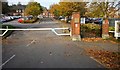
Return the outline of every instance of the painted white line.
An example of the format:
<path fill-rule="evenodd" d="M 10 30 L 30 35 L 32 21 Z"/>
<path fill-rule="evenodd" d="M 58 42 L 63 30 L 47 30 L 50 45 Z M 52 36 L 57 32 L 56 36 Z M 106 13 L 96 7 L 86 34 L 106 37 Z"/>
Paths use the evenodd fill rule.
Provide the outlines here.
<path fill-rule="evenodd" d="M 0 36 L 4 36 L 8 31 L 8 30 L 4 30 L 6 31 L 2 34 Z M 8 25 L 7 28 L 8 29 Z"/>
<path fill-rule="evenodd" d="M 105 67 L 106 66 L 99 61 L 93 57 L 89 57 L 94 60 Z"/>
<path fill-rule="evenodd" d="M 51 30 L 55 33 L 55 34 L 59 36 L 66 35 L 70 35 L 70 33 L 58 34 L 55 30 L 55 28 Z M 57 28 L 56 27 L 56 29 L 57 29 Z M 66 28 L 65 27 L 65 29 L 66 29 Z M 68 29 L 68 28 L 67 27 L 67 29 Z"/>
<path fill-rule="evenodd" d="M 31 45 L 31 44 L 35 42 L 35 40 L 34 40 L 30 42 L 31 43 L 27 45 L 27 47 Z"/>
<path fill-rule="evenodd" d="M 116 31 L 110 31 L 108 32 L 114 33 Z"/>
<path fill-rule="evenodd" d="M 57 35 L 59 34 L 53 29 L 52 28 L 52 32 L 53 32 Z"/>
<path fill-rule="evenodd" d="M 16 56 L 14 55 L 11 57 L 0 66 L 1 69 L 2 67 L 3 66 L 7 63 Z"/>
<path fill-rule="evenodd" d="M 18 30 L 16 31 L 25 30 L 51 30 L 53 28 L 33 28 L 29 29 L 0 29 L 1 30 Z"/>
<path fill-rule="evenodd" d="M 2 36 L 7 33 L 8 30 L 17 30 L 18 31 L 23 30 L 21 31 L 30 30 L 34 30 L 32 31 L 41 30 L 42 31 L 49 30 L 53 31 L 55 34 L 59 36 L 64 35 L 70 35 L 70 33 L 66 34 L 59 34 L 54 30 L 66 29 L 70 29 L 68 27 L 64 28 L 36 28 L 24 29 L 0 29 L 1 30 L 7 30 L 1 35 L 0 36 Z"/>
<path fill-rule="evenodd" d="M 3 36 L 9 31 L 7 30 L 1 35 Z"/>
<path fill-rule="evenodd" d="M 69 29 L 67 28 L 30 28 L 28 29 L 0 29 L 1 30 L 46 30 L 59 29 Z"/>
<path fill-rule="evenodd" d="M 4 36 L 2 35 L 0 35 L 0 36 Z"/>
<path fill-rule="evenodd" d="M 56 34 L 59 36 L 69 35 L 70 37 L 70 33 L 66 33 L 68 34 Z"/>

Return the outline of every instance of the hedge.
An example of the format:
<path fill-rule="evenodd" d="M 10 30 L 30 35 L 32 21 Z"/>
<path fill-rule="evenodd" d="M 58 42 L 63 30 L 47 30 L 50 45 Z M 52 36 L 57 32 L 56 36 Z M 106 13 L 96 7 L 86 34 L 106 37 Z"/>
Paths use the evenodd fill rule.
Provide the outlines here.
<path fill-rule="evenodd" d="M 93 24 L 89 23 L 87 24 L 81 24 L 81 31 L 83 36 L 86 37 L 83 35 L 89 34 L 90 35 L 94 34 L 95 37 L 100 37 L 102 32 L 101 26 L 97 24 Z"/>

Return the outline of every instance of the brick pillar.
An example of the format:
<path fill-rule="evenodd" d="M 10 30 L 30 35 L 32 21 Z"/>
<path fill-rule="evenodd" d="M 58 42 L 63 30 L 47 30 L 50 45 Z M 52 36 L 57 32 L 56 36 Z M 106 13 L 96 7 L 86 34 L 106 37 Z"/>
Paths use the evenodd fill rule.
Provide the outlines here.
<path fill-rule="evenodd" d="M 107 19 L 103 21 L 102 28 L 102 38 L 104 39 L 108 39 L 109 37 L 109 23 L 108 19 Z"/>
<path fill-rule="evenodd" d="M 72 31 L 71 29 L 71 36 L 73 41 L 80 41 L 81 40 L 80 31 L 80 13 L 78 12 L 73 12 L 72 16 L 71 27 Z"/>

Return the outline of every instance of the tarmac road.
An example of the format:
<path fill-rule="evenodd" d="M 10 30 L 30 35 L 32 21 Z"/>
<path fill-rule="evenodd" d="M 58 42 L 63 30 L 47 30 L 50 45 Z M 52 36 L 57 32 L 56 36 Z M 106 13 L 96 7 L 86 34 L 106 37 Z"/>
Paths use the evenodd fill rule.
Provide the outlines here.
<path fill-rule="evenodd" d="M 104 66 L 103 66 L 94 60 L 87 56 L 83 48 L 82 48 L 77 45 L 76 46 L 76 42 L 71 41 L 69 36 L 59 36 L 55 35 L 52 31 L 15 31 L 11 36 L 6 39 L 5 38 L 2 42 L 2 52 L 3 58 L 2 56 L 3 61 L 3 65 L 4 63 L 3 68 L 104 68 Z M 45 20 L 43 21 L 47 23 L 41 23 L 42 28 L 43 27 L 59 27 L 60 25 L 54 21 L 51 20 L 47 21 Z M 14 54 L 16 56 L 12 58 L 11 58 Z M 5 63 L 7 60 L 10 60 L 7 63 Z M 31 24 L 26 24 L 29 26 L 31 26 Z M 53 23 L 48 23 L 50 22 L 55 22 Z M 39 25 L 41 25 L 40 24 L 36 23 Z M 38 25 L 37 27 L 39 27 Z"/>
<path fill-rule="evenodd" d="M 56 26 L 56 23 L 60 23 L 56 21 L 54 21 L 50 18 L 43 18 L 42 21 L 41 20 L 39 24 L 39 19 L 37 22 L 33 23 L 20 23 L 16 20 L 15 20 L 8 22 L 3 23 L 3 25 L 11 25 L 16 27 L 25 28 L 43 28 L 56 27 L 59 25 L 57 24 Z M 49 24 L 50 24 L 50 25 L 49 26 Z"/>

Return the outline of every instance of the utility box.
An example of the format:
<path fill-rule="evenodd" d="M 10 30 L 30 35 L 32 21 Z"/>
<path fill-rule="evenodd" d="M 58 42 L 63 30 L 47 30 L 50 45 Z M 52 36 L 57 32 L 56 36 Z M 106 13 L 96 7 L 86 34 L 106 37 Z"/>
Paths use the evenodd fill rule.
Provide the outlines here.
<path fill-rule="evenodd" d="M 80 41 L 81 40 L 80 31 L 80 13 L 78 12 L 73 12 L 72 16 L 71 27 L 71 36 L 73 41 Z"/>

